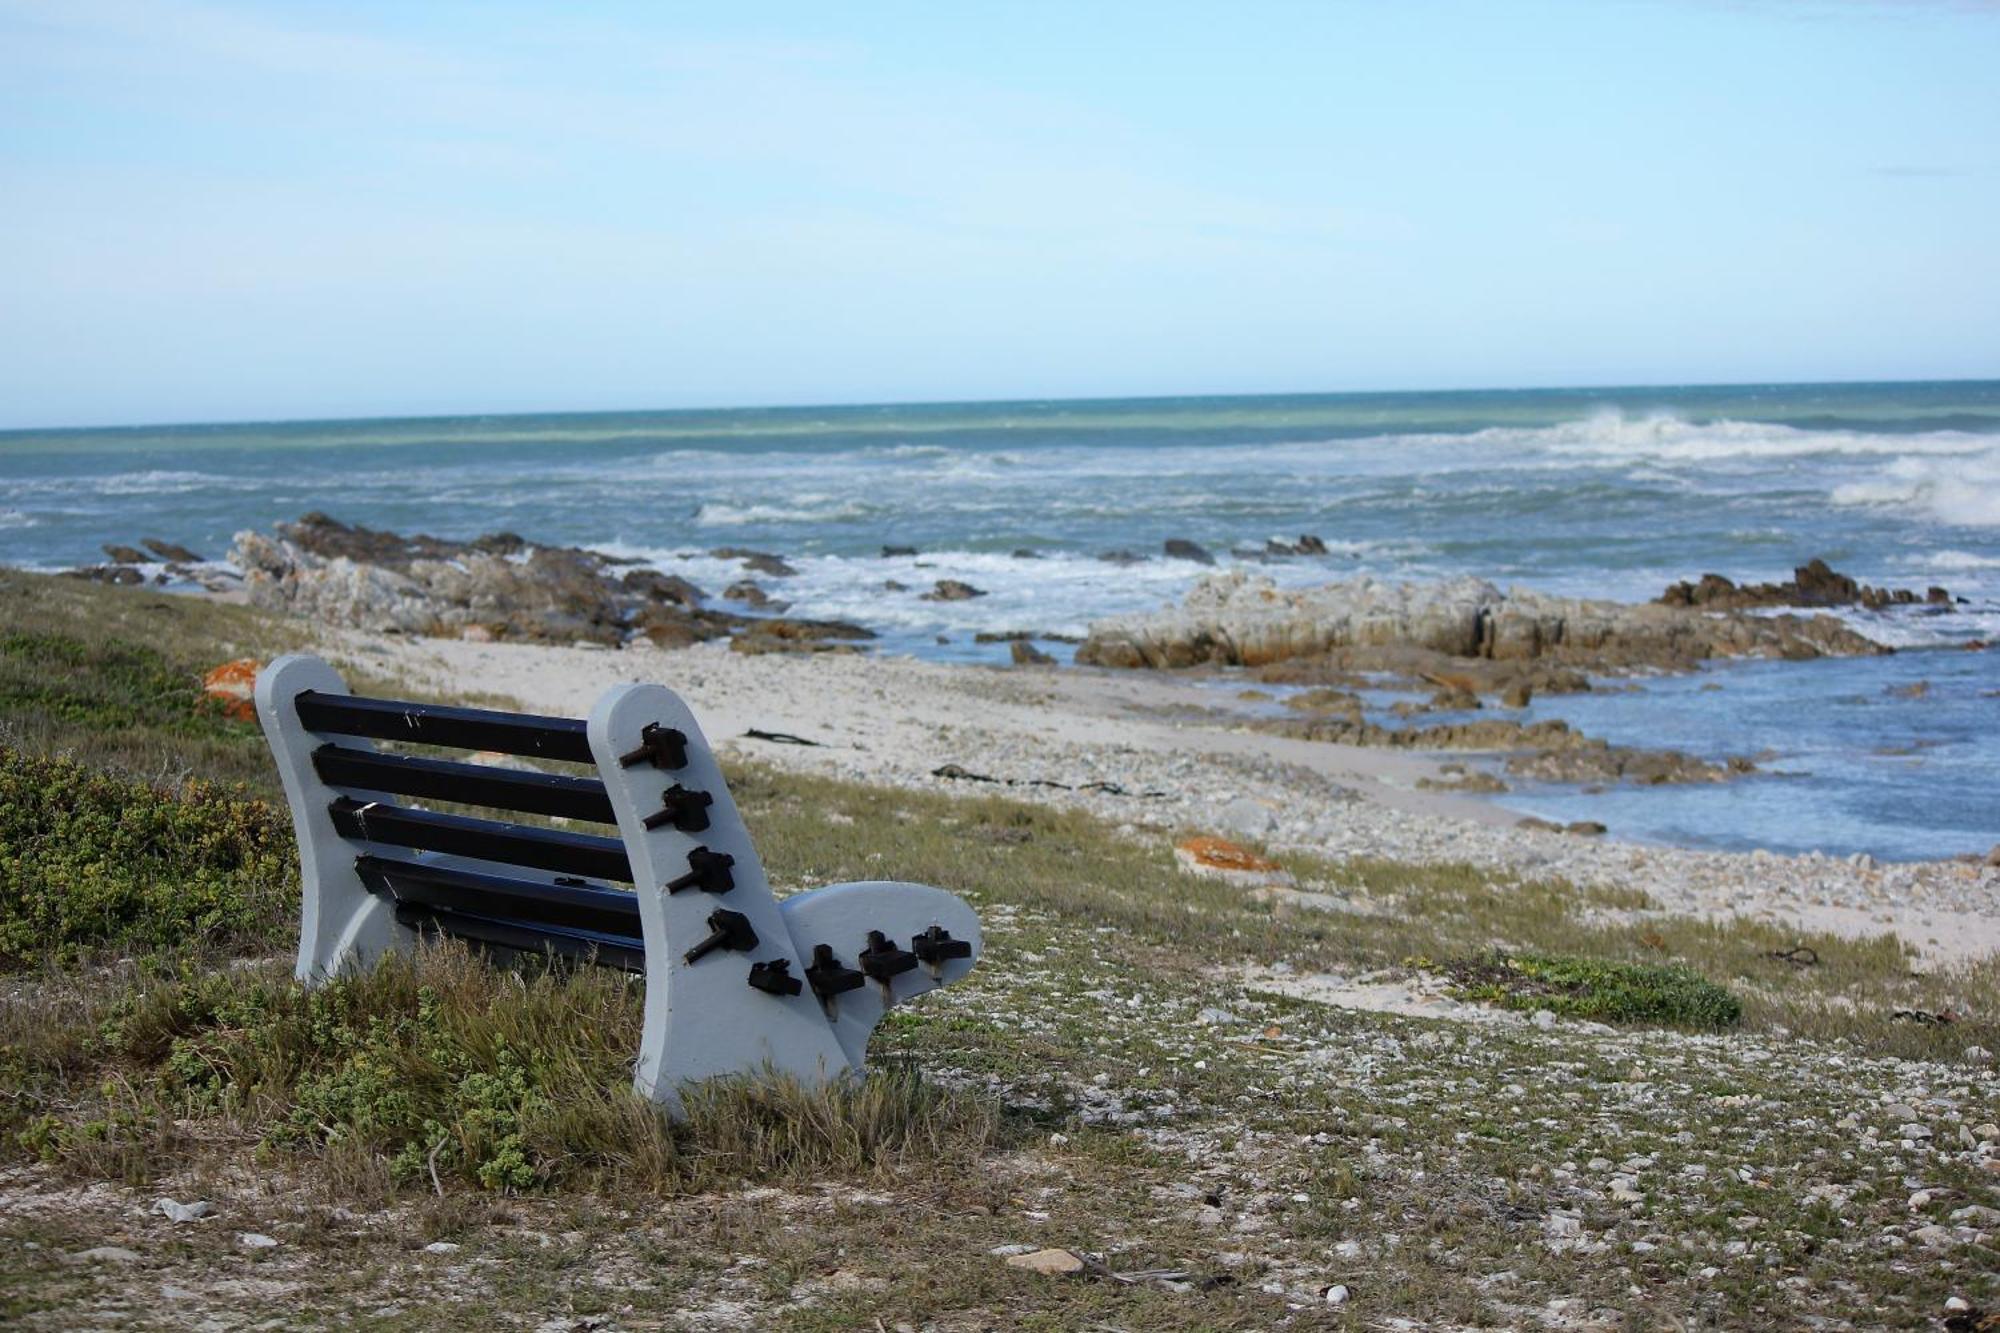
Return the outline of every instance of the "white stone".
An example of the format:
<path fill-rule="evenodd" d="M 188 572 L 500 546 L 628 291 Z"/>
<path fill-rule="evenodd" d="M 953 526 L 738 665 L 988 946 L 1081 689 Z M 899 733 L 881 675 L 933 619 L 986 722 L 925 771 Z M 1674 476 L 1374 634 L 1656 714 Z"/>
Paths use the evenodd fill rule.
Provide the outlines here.
<path fill-rule="evenodd" d="M 1327 1288 L 1324 1294 L 1325 1301 L 1331 1305 L 1341 1305 L 1347 1302 L 1350 1296 L 1349 1288 L 1344 1285 L 1336 1284 Z"/>
<path fill-rule="evenodd" d="M 190 1223 L 211 1215 L 214 1210 L 211 1202 L 201 1201 L 184 1204 L 170 1198 L 160 1198 L 155 1202 L 152 1211 L 167 1218 L 174 1223 Z"/>
<path fill-rule="evenodd" d="M 278 1240 L 262 1233 L 247 1232 L 238 1234 L 238 1241 L 241 1246 L 251 1249 L 266 1249 L 276 1247 L 280 1244 Z"/>

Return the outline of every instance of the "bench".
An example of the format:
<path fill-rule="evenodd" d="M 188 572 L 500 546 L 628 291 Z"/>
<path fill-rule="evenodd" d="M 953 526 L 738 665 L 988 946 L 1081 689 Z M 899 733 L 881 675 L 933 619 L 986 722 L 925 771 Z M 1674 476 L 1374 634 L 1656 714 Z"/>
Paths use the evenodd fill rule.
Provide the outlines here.
<path fill-rule="evenodd" d="M 979 918 L 958 896 L 924 885 L 884 881 L 835 884 L 776 900 L 711 750 L 684 701 L 661 685 L 621 684 L 604 693 L 587 720 L 352 696 L 334 668 L 314 656 L 287 655 L 258 673 L 254 700 L 291 808 L 301 859 L 303 898 L 297 977 L 310 986 L 364 967 L 429 935 L 624 968 L 645 976 L 644 1022 L 634 1081 L 639 1092 L 677 1112 L 682 1087 L 714 1076 L 780 1074 L 816 1087 L 863 1067 L 869 1037 L 889 1007 L 966 975 L 982 949 Z M 425 809 L 421 799 L 610 826 L 617 836 Z M 594 772 L 555 772 L 434 756 L 440 748 L 587 766 Z M 376 742 L 425 747 L 422 753 L 386 752 Z"/>

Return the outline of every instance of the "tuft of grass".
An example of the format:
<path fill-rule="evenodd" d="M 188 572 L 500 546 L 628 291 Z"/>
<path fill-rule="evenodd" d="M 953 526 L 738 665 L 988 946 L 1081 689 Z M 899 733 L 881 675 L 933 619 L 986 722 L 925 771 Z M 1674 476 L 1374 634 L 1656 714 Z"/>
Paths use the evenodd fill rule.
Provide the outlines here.
<path fill-rule="evenodd" d="M 219 1136 L 270 1159 L 313 1163 L 356 1195 L 403 1187 L 443 1193 L 448 1185 L 503 1193 L 612 1185 L 678 1195 L 749 1181 L 890 1176 L 946 1162 L 965 1170 L 995 1141 L 999 1123 L 985 1102 L 932 1087 L 910 1071 L 892 1069 L 818 1090 L 782 1078 L 712 1082 L 688 1096 L 685 1123 L 675 1124 L 630 1090 L 630 1055 L 640 1027 L 641 992 L 622 972 L 555 967 L 495 968 L 457 944 L 442 944 L 388 959 L 367 973 L 308 991 L 270 965 L 214 971 L 191 964 L 139 974 L 90 1012 L 91 1025 L 63 1044 L 0 1030 L 0 1063 L 21 1089 L 11 1114 L 0 1110 L 1 1157 L 34 1158 L 78 1176 L 139 1180 L 173 1169 L 197 1149 L 177 1129 L 200 1123 L 210 1150 Z"/>
<path fill-rule="evenodd" d="M 266 802 L 196 779 L 167 787 L 89 768 L 70 759 L 37 757 L 0 745 L 0 967 L 69 960 L 95 948 L 268 947 L 285 934 L 298 897 L 296 854 L 289 817 Z"/>
<path fill-rule="evenodd" d="M 1528 953 L 1495 955 L 1445 962 L 1440 970 L 1453 981 L 1454 995 L 1518 1010 L 1547 1009 L 1557 1013 L 1612 1023 L 1650 1023 L 1693 1029 L 1720 1029 L 1740 1023 L 1743 1004 L 1730 992 L 1683 966 L 1622 963 L 1593 958 Z"/>

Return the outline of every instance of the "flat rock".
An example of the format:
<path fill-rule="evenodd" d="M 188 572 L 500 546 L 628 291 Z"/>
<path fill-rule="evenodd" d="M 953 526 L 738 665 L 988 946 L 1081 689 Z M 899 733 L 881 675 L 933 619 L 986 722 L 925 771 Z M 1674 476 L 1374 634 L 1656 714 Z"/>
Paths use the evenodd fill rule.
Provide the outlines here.
<path fill-rule="evenodd" d="M 1085 1266 L 1083 1260 L 1076 1254 L 1066 1249 L 1048 1248 L 1010 1256 L 1005 1260 L 1008 1266 L 1049 1275 L 1071 1275 L 1081 1272 Z"/>

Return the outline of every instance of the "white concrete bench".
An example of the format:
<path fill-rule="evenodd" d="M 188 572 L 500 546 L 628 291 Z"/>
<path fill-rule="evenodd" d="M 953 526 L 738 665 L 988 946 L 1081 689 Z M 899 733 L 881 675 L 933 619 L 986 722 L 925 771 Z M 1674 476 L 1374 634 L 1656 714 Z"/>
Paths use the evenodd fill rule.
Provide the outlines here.
<path fill-rule="evenodd" d="M 684 701 L 664 686 L 625 684 L 606 692 L 587 721 L 353 696 L 325 661 L 295 654 L 274 660 L 257 678 L 256 709 L 281 772 L 301 851 L 304 906 L 296 975 L 309 985 L 364 966 L 430 932 L 497 949 L 559 955 L 644 973 L 646 1005 L 634 1086 L 675 1111 L 683 1085 L 719 1075 L 783 1074 L 817 1086 L 863 1066 L 869 1037 L 890 1006 L 966 975 L 982 949 L 978 917 L 958 896 L 924 885 L 884 881 L 837 884 L 776 900 L 710 748 Z M 617 837 L 425 810 L 417 798 L 615 826 Z M 434 756 L 434 749 L 488 752 L 588 766 L 595 772 L 556 773 Z M 379 750 L 379 740 L 427 748 L 414 754 Z"/>

